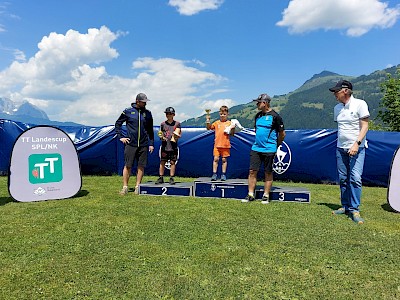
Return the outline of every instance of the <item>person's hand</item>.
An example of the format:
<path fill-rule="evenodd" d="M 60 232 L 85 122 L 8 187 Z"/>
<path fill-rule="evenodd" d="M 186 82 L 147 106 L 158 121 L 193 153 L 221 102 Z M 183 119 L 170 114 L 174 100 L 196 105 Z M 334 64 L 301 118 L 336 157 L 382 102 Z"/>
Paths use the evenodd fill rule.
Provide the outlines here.
<path fill-rule="evenodd" d="M 154 146 L 149 146 L 149 151 L 151 154 L 154 150 Z"/>
<path fill-rule="evenodd" d="M 126 144 L 130 142 L 130 139 L 128 138 L 120 138 L 120 141 L 124 144 Z"/>
<path fill-rule="evenodd" d="M 357 154 L 359 149 L 359 145 L 356 143 L 354 143 L 352 147 L 349 149 L 348 154 L 351 156 L 353 156 Z"/>

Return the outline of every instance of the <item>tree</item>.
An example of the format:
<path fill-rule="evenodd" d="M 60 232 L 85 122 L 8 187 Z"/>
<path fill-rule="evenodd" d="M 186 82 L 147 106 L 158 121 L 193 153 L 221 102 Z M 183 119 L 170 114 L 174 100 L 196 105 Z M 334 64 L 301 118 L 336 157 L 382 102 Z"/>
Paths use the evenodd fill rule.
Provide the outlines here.
<path fill-rule="evenodd" d="M 387 127 L 389 131 L 395 131 L 400 132 L 400 68 L 397 68 L 396 73 L 392 76 L 391 74 L 387 74 L 387 80 L 380 84 L 381 91 L 383 94 L 383 98 L 381 99 L 380 106 L 381 109 L 378 112 L 378 117 Z"/>

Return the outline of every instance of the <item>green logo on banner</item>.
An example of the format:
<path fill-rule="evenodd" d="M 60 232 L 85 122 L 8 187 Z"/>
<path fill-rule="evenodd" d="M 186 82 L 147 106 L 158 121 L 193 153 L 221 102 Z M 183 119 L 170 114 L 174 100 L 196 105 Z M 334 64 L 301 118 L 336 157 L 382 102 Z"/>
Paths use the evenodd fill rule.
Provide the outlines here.
<path fill-rule="evenodd" d="M 55 182 L 59 182 L 63 179 L 62 166 L 62 158 L 60 154 L 54 153 L 56 154 L 33 154 L 29 156 L 29 181 L 33 184 Z"/>

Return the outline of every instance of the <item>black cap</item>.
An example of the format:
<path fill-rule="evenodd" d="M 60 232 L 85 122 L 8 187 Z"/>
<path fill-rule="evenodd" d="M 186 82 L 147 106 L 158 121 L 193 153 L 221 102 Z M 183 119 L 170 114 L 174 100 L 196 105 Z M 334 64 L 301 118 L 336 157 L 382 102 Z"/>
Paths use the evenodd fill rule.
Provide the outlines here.
<path fill-rule="evenodd" d="M 136 100 L 138 101 L 145 102 L 150 101 L 144 93 L 139 93 L 138 95 L 137 93 Z"/>
<path fill-rule="evenodd" d="M 175 111 L 173 107 L 167 107 L 164 112 L 165 113 L 170 113 L 175 114 Z"/>
<path fill-rule="evenodd" d="M 260 94 L 257 99 L 252 100 L 254 101 L 259 102 L 268 102 L 268 104 L 271 100 L 270 96 L 268 94 L 264 93 L 262 94 Z"/>
<path fill-rule="evenodd" d="M 328 89 L 332 92 L 337 92 L 344 88 L 353 89 L 351 82 L 350 82 L 346 80 L 341 80 L 337 82 L 337 84 L 333 87 Z"/>

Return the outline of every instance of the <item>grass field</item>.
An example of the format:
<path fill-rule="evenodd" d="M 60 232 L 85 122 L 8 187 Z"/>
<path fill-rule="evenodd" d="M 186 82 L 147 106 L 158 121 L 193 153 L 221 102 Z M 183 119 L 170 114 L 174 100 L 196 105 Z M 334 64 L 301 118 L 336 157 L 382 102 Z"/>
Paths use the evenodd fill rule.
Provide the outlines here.
<path fill-rule="evenodd" d="M 274 183 L 279 186 L 287 185 L 307 187 L 311 192 L 311 204 L 274 202 L 262 206 L 260 202 L 244 204 L 237 200 L 162 196 L 140 196 L 129 193 L 125 198 L 118 195 L 122 180 L 120 176 L 102 177 L 85 177 L 81 192 L 73 199 L 27 203 L 12 202 L 7 191 L 7 177 L 0 177 L 0 299 L 400 299 L 400 214 L 392 212 L 386 202 L 386 188 L 363 187 L 362 214 L 367 223 L 359 226 L 344 216 L 331 216 L 331 210 L 339 207 L 339 186 L 290 183 Z M 156 177 L 145 177 L 146 182 Z"/>

